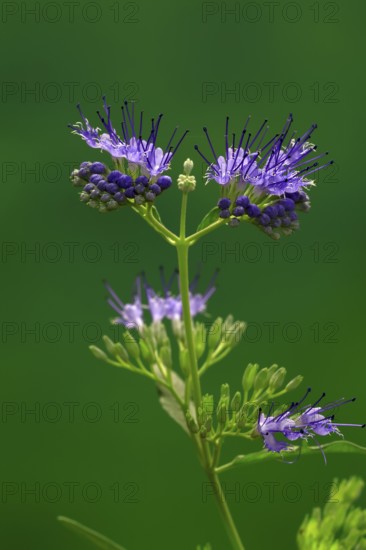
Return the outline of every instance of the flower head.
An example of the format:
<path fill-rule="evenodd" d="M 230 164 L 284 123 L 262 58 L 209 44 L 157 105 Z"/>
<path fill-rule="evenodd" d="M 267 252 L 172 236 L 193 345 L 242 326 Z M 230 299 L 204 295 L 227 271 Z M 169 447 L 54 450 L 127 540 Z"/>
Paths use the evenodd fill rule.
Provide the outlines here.
<path fill-rule="evenodd" d="M 238 139 L 233 133 L 229 142 L 229 118 L 226 119 L 225 136 L 225 155 L 218 157 L 206 127 L 204 131 L 214 160 L 210 161 L 200 150 L 196 144 L 195 148 L 208 165 L 206 176 L 208 181 L 213 180 L 220 184 L 222 189 L 221 198 L 218 203 L 218 216 L 225 220 L 229 226 L 236 227 L 243 221 L 247 221 L 255 225 L 272 238 L 276 240 L 285 235 L 289 235 L 299 227 L 298 211 L 307 211 L 310 207 L 309 197 L 303 189 L 315 184 L 309 176 L 333 162 L 320 165 L 318 161 L 329 153 L 314 156 L 317 147 L 308 141 L 316 127 L 315 123 L 300 137 L 296 139 L 296 132 L 290 132 L 293 121 L 291 113 L 281 131 L 269 140 L 266 137 L 268 130 L 266 119 L 255 134 L 248 132 L 249 116 Z"/>
<path fill-rule="evenodd" d="M 126 159 L 132 171 L 140 169 L 143 174 L 152 177 L 156 177 L 168 170 L 173 157 L 188 131 L 184 133 L 175 146 L 171 146 L 178 128 L 175 129 L 165 149 L 157 146 L 158 133 L 163 114 L 159 115 L 157 119 L 152 119 L 150 129 L 146 138 L 143 138 L 143 111 L 136 121 L 134 102 L 125 101 L 122 110 L 121 137 L 117 132 L 112 124 L 111 117 L 111 108 L 107 105 L 105 96 L 103 102 L 103 113 L 97 111 L 103 130 L 98 127 L 93 128 L 83 113 L 79 104 L 78 108 L 82 121 L 70 126 L 75 134 L 80 135 L 90 147 L 107 151 L 115 159 Z"/>
<path fill-rule="evenodd" d="M 314 438 L 316 436 L 324 436 L 332 434 L 342 435 L 339 429 L 342 426 L 365 427 L 365 424 L 343 424 L 334 422 L 334 414 L 328 415 L 328 412 L 333 410 L 338 407 L 347 403 L 354 402 L 355 398 L 347 400 L 342 398 L 337 401 L 321 406 L 320 404 L 325 396 L 325 392 L 314 404 L 302 406 L 311 390 L 309 388 L 302 399 L 298 402 L 294 403 L 283 412 L 275 416 L 271 415 L 274 407 L 273 403 L 267 416 L 260 409 L 257 424 L 257 431 L 263 439 L 264 444 L 268 451 L 277 452 L 291 449 L 291 442 L 300 439 Z M 279 434 L 283 436 L 284 440 L 278 439 Z"/>
<path fill-rule="evenodd" d="M 141 297 L 141 278 L 137 277 L 135 284 L 136 290 L 134 295 L 134 299 L 132 303 L 123 303 L 118 296 L 107 282 L 105 284 L 109 294 L 108 303 L 119 316 L 113 320 L 117 324 L 122 324 L 127 328 L 140 328 L 144 325 L 142 304 Z"/>
<path fill-rule="evenodd" d="M 124 325 L 128 328 L 135 328 L 140 329 L 145 326 L 144 311 L 148 311 L 150 315 L 152 323 L 159 323 L 166 319 L 173 321 L 180 321 L 182 318 L 182 302 L 180 294 L 174 294 L 171 289 L 173 285 L 177 280 L 177 271 L 174 272 L 167 282 L 162 268 L 161 270 L 162 286 L 162 294 L 157 293 L 148 283 L 145 276 L 136 278 L 134 298 L 133 302 L 129 303 L 122 302 L 111 286 L 107 282 L 105 285 L 109 294 L 108 303 L 115 310 L 118 315 L 114 320 L 115 323 Z M 197 275 L 190 286 L 190 305 L 192 317 L 205 311 L 207 302 L 216 290 L 214 284 L 217 273 L 215 273 L 204 294 L 195 292 L 200 277 Z M 142 303 L 142 286 L 144 286 L 146 297 L 146 303 Z"/>
<path fill-rule="evenodd" d="M 286 192 L 295 192 L 302 188 L 313 184 L 313 181 L 308 179 L 309 175 L 328 165 L 319 166 L 318 160 L 329 153 L 325 153 L 314 157 L 309 157 L 317 148 L 308 141 L 317 126 L 313 124 L 302 136 L 296 139 L 294 137 L 296 133 L 290 134 L 293 118 L 290 114 L 281 132 L 262 145 L 269 128 L 266 119 L 255 134 L 248 133 L 247 128 L 250 118 L 246 121 L 237 145 L 235 133 L 232 137 L 232 144 L 229 146 L 229 118 L 226 119 L 225 138 L 225 156 L 218 156 L 214 148 L 206 127 L 203 128 L 214 159 L 213 163 L 204 156 L 196 144 L 195 148 L 208 165 L 206 176 L 208 180 L 214 180 L 224 186 L 233 183 L 242 187 L 249 184 L 270 195 L 281 195 Z"/>

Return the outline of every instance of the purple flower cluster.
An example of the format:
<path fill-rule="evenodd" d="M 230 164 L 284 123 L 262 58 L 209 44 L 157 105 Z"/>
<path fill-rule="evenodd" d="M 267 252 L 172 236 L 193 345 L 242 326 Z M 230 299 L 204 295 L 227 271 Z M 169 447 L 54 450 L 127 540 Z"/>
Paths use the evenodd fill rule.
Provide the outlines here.
<path fill-rule="evenodd" d="M 334 414 L 327 414 L 331 411 L 340 406 L 350 402 L 354 402 L 355 398 L 347 400 L 343 399 L 321 406 L 320 403 L 325 396 L 325 393 L 312 405 L 301 406 L 309 394 L 312 389 L 309 388 L 303 398 L 298 403 L 292 403 L 290 407 L 283 412 L 275 416 L 270 415 L 273 411 L 274 406 L 273 404 L 267 416 L 260 409 L 257 424 L 257 431 L 263 439 L 264 444 L 268 451 L 277 452 L 288 450 L 291 448 L 291 441 L 304 440 L 318 436 L 326 436 L 332 434 L 342 435 L 337 427 L 343 426 L 360 427 L 364 428 L 366 424 L 341 424 L 334 421 Z M 284 440 L 278 440 L 279 435 L 284 437 Z"/>
<path fill-rule="evenodd" d="M 250 221 L 262 230 L 273 239 L 277 240 L 283 235 L 289 235 L 299 227 L 298 216 L 296 211 L 306 211 L 310 208 L 309 197 L 304 191 L 298 191 L 294 193 L 285 193 L 284 197 L 277 200 L 264 207 L 259 206 L 250 200 L 249 196 L 245 195 L 239 195 L 233 201 L 227 197 L 222 198 L 218 201 L 219 217 L 227 219 L 230 226 L 234 226 L 239 225 L 240 221 Z"/>
<path fill-rule="evenodd" d="M 98 208 L 100 212 L 104 212 L 114 210 L 119 206 L 126 205 L 141 205 L 145 203 L 153 203 L 158 195 L 171 186 L 172 180 L 169 176 L 163 175 L 154 180 L 144 175 L 133 177 L 118 170 L 109 171 L 103 163 L 99 162 L 83 162 L 80 166 L 79 170 L 74 171 L 71 178 L 75 185 L 84 187 L 80 195 L 81 200 L 91 207 Z"/>
<path fill-rule="evenodd" d="M 316 151 L 316 146 L 308 142 L 317 126 L 313 124 L 301 137 L 295 139 L 296 132 L 289 132 L 293 122 L 291 113 L 284 125 L 281 132 L 262 145 L 268 130 L 266 119 L 257 132 L 253 135 L 246 130 L 251 117 L 248 117 L 237 143 L 235 133 L 229 145 L 229 118 L 226 119 L 225 138 L 225 156 L 217 156 L 206 127 L 204 131 L 213 157 L 213 163 L 200 151 L 196 144 L 195 148 L 208 165 L 206 176 L 208 180 L 214 180 L 222 186 L 233 184 L 240 190 L 249 185 L 255 187 L 257 192 L 272 195 L 282 195 L 286 193 L 294 193 L 314 183 L 309 176 L 332 163 L 332 161 L 319 167 L 319 160 L 329 153 L 324 153 L 315 157 L 311 155 Z"/>
<path fill-rule="evenodd" d="M 115 323 L 123 325 L 128 328 L 133 328 L 140 329 L 145 326 L 144 311 L 148 310 L 152 323 L 159 323 L 166 319 L 173 321 L 180 321 L 182 318 L 182 301 L 180 295 L 174 295 L 171 291 L 174 282 L 177 281 L 177 271 L 175 271 L 168 282 L 165 281 L 163 270 L 161 272 L 163 291 L 162 295 L 158 294 L 147 282 L 145 277 L 137 277 L 135 284 L 135 289 L 133 302 L 129 303 L 123 303 L 109 284 L 105 283 L 107 289 L 109 294 L 108 303 L 118 315 L 114 320 Z M 204 294 L 198 293 L 194 293 L 200 277 L 196 276 L 190 286 L 190 305 L 192 317 L 205 311 L 207 302 L 216 290 L 214 284 L 217 273 L 215 273 Z M 143 286 L 145 292 L 147 304 L 142 303 Z"/>
<path fill-rule="evenodd" d="M 142 138 L 143 130 L 143 111 L 136 121 L 134 102 L 125 101 L 122 110 L 121 137 L 111 123 L 111 108 L 107 104 L 104 96 L 103 113 L 97 111 L 103 130 L 92 126 L 84 115 L 79 104 L 78 108 L 82 121 L 70 126 L 75 134 L 80 135 L 90 147 L 106 151 L 118 162 L 127 161 L 129 170 L 134 173 L 151 177 L 156 177 L 168 170 L 172 159 L 188 131 L 184 133 L 175 146 L 172 145 L 177 129 L 176 127 L 164 150 L 156 145 L 160 124 L 163 116 L 161 113 L 156 119 L 152 119 L 151 126 L 146 139 Z"/>

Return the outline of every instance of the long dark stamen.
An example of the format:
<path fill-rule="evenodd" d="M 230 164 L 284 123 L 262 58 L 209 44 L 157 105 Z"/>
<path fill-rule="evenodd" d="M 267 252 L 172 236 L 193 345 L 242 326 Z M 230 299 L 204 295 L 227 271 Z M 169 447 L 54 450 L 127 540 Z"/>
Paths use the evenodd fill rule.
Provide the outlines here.
<path fill-rule="evenodd" d="M 203 155 L 199 149 L 198 145 L 195 145 L 194 148 L 208 165 L 210 167 L 218 174 L 219 174 L 219 172 L 211 162 Z"/>
<path fill-rule="evenodd" d="M 122 106 L 121 108 L 123 120 L 124 129 L 125 129 L 126 140 L 128 141 L 130 140 L 128 128 L 128 124 L 124 107 Z"/>
<path fill-rule="evenodd" d="M 170 139 L 165 149 L 165 151 L 168 151 L 174 138 L 176 133 L 178 129 L 178 127 L 176 127 L 173 132 L 171 137 L 170 138 Z"/>
<path fill-rule="evenodd" d="M 206 127 L 204 127 L 203 130 L 204 131 L 210 147 L 213 154 L 215 160 L 218 165 L 218 158 L 215 151 L 208 133 L 208 131 Z"/>
<path fill-rule="evenodd" d="M 228 159 L 228 150 L 229 146 L 228 145 L 228 140 L 229 118 L 227 115 L 226 120 L 225 137 L 225 142 L 226 156 Z"/>
<path fill-rule="evenodd" d="M 125 306 L 119 297 L 112 288 L 107 281 L 103 281 L 104 283 L 104 285 L 107 290 L 116 302 L 116 303 L 120 305 L 121 309 L 122 308 Z"/>
<path fill-rule="evenodd" d="M 175 147 L 172 153 L 172 157 L 175 154 L 179 147 L 182 142 L 186 136 L 189 132 L 189 130 L 187 129 L 182 136 Z"/>
<path fill-rule="evenodd" d="M 268 120 L 266 118 L 255 135 L 253 139 L 249 145 L 249 148 L 251 148 L 260 134 L 266 124 L 267 124 Z"/>

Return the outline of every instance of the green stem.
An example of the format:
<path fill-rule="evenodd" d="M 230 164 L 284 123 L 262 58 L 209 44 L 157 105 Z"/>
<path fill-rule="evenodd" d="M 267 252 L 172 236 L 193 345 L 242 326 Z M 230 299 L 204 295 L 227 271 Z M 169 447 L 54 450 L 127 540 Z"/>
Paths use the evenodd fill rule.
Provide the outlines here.
<path fill-rule="evenodd" d="M 245 550 L 243 543 L 242 543 L 231 514 L 224 495 L 218 476 L 215 471 L 207 468 L 207 474 L 209 479 L 213 485 L 217 503 L 221 517 L 225 526 L 228 537 L 231 542 L 233 550 Z"/>
<path fill-rule="evenodd" d="M 201 390 L 198 372 L 198 367 L 195 346 L 190 306 L 189 276 L 188 253 L 188 247 L 185 236 L 186 228 L 186 221 L 187 203 L 188 197 L 187 193 L 183 193 L 180 224 L 179 242 L 176 244 L 178 260 L 181 300 L 182 298 L 183 320 L 186 338 L 186 342 L 189 355 L 193 395 L 196 411 L 201 405 Z"/>
<path fill-rule="evenodd" d="M 189 236 L 186 241 L 189 246 L 193 245 L 194 244 L 202 237 L 211 232 L 217 228 L 225 224 L 225 221 L 227 224 L 227 220 L 222 219 L 218 219 L 218 220 L 204 229 L 201 230 Z"/>
<path fill-rule="evenodd" d="M 152 228 L 165 238 L 166 241 L 170 244 L 174 246 L 178 239 L 177 235 L 176 235 L 156 219 L 153 214 L 151 208 L 142 206 L 132 206 L 133 210 L 139 214 Z"/>
<path fill-rule="evenodd" d="M 182 300 L 183 320 L 186 338 L 186 343 L 190 361 L 190 377 L 192 385 L 192 390 L 196 413 L 201 405 L 202 396 L 193 329 L 190 305 L 189 276 L 189 265 L 188 258 L 190 245 L 194 242 L 199 235 L 202 236 L 203 232 L 199 232 L 194 235 L 195 239 L 190 238 L 186 239 L 186 219 L 188 194 L 183 192 L 181 212 L 179 238 L 176 244 L 178 259 L 181 298 Z M 200 456 L 201 462 L 214 488 L 214 492 L 219 510 L 222 519 L 232 546 L 233 550 L 244 550 L 244 548 L 227 504 L 218 476 L 215 471 L 215 465 L 212 460 L 208 442 L 202 439 L 197 448 Z M 215 455 L 215 464 L 218 457 Z"/>

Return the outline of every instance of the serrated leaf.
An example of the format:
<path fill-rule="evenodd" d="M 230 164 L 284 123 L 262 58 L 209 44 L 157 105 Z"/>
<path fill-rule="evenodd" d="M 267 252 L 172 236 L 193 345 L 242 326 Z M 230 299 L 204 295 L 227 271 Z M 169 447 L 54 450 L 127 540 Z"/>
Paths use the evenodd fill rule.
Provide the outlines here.
<path fill-rule="evenodd" d="M 209 211 L 199 224 L 196 230 L 196 232 L 200 231 L 204 229 L 219 219 L 218 212 L 219 214 L 219 209 L 218 207 L 214 207 L 211 211 Z"/>
<path fill-rule="evenodd" d="M 163 385 L 158 383 L 159 400 L 162 407 L 169 416 L 182 427 L 185 432 L 190 435 L 186 420 L 185 415 L 180 406 L 170 391 Z M 172 386 L 179 397 L 184 401 L 185 395 L 185 382 L 173 370 L 171 373 Z M 154 374 L 159 378 L 163 377 L 162 376 L 161 372 L 157 365 L 153 365 Z M 190 411 L 194 419 L 195 417 L 195 409 L 193 404 L 191 401 L 190 407 Z"/>
<path fill-rule="evenodd" d="M 69 518 L 60 515 L 57 519 L 67 528 L 72 531 L 75 532 L 82 537 L 90 542 L 96 547 L 102 550 L 126 550 L 126 549 L 97 532 L 83 525 L 76 521 Z"/>
<path fill-rule="evenodd" d="M 270 452 L 264 450 L 258 452 L 237 456 L 228 466 L 224 465 L 222 470 L 230 469 L 233 467 L 267 461 L 294 460 L 299 454 L 300 450 L 283 452 L 279 455 L 278 453 Z M 322 445 L 321 448 L 326 455 L 330 453 L 338 453 L 342 454 L 346 453 L 357 454 L 366 454 L 366 448 L 352 442 L 344 440 L 340 440 Z M 301 455 L 319 454 L 321 452 L 319 446 L 314 446 L 304 445 L 301 449 Z"/>

